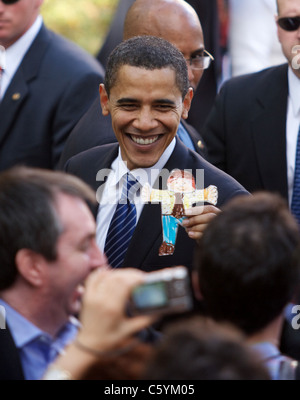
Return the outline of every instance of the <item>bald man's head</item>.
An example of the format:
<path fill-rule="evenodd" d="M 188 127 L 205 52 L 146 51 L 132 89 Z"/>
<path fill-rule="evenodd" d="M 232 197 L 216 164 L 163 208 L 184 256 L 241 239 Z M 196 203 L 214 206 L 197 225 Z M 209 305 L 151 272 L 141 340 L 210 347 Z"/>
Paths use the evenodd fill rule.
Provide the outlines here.
<path fill-rule="evenodd" d="M 149 35 L 161 37 L 170 42 L 180 50 L 187 60 L 198 55 L 202 55 L 204 50 L 204 42 L 202 28 L 197 13 L 188 3 L 182 0 L 136 0 L 129 10 L 124 23 L 123 39 L 126 40 L 134 36 Z M 199 83 L 204 70 L 192 70 L 189 65 L 189 76 L 190 84 L 195 90 Z"/>

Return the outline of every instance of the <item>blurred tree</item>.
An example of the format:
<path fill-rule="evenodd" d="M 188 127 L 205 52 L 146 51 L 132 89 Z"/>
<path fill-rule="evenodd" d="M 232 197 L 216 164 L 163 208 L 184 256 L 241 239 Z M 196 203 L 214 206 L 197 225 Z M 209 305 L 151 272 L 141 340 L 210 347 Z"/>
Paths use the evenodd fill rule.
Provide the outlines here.
<path fill-rule="evenodd" d="M 104 40 L 119 1 L 120 0 L 45 0 L 41 12 L 47 27 L 60 34 L 68 38 L 84 48 L 93 55 L 97 54 Z"/>

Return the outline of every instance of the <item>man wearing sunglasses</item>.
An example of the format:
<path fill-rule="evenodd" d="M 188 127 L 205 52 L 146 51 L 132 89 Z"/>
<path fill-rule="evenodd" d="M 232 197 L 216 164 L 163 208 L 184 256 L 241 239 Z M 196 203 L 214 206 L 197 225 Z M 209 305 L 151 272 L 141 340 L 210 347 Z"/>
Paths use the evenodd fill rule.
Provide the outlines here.
<path fill-rule="evenodd" d="M 43 0 L 0 0 L 0 67 L 1 71 L 0 88 L 0 170 L 6 169 L 16 164 L 24 164 L 35 167 L 54 168 L 60 156 L 65 140 L 74 126 L 87 109 L 97 95 L 99 84 L 103 81 L 104 71 L 100 64 L 95 61 L 92 56 L 60 36 L 53 33 L 44 26 L 40 11 Z"/>
<path fill-rule="evenodd" d="M 202 77 L 214 59 L 204 48 L 204 43 L 202 27 L 197 14 L 193 8 L 186 2 L 182 0 L 136 0 L 130 8 L 126 16 L 124 24 L 123 36 L 124 40 L 128 39 L 135 36 L 144 35 L 159 36 L 167 40 L 177 47 L 183 54 L 186 59 L 188 67 L 190 85 L 195 92 Z M 117 140 L 112 130 L 110 118 L 105 118 L 101 115 L 99 103 L 98 95 L 90 109 L 73 130 L 65 145 L 60 162 L 60 167 L 63 168 L 68 159 L 81 152 L 92 147 L 118 141 Z M 206 158 L 206 153 L 204 144 L 200 135 L 193 126 L 182 121 L 178 135 L 185 145 Z"/>
<path fill-rule="evenodd" d="M 292 198 L 295 163 L 295 156 L 300 120 L 300 64 L 299 60 L 300 30 L 300 2 L 296 0 L 277 0 L 278 14 L 276 20 L 279 40 L 288 63 L 251 74 L 231 79 L 224 84 L 202 131 L 209 153 L 208 157 L 211 162 L 234 177 L 251 192 L 258 190 L 268 190 L 279 193 L 291 203 Z"/>
<path fill-rule="evenodd" d="M 224 84 L 209 116 L 202 132 L 208 151 L 209 161 L 232 176 L 251 192 L 262 190 L 280 193 L 289 203 L 294 214 L 293 199 L 300 200 L 296 183 L 300 172 L 296 172 L 297 162 L 297 141 L 300 136 L 300 55 L 299 51 L 300 39 L 300 0 L 277 0 L 278 15 L 276 19 L 279 40 L 281 44 L 283 53 L 287 60 L 286 64 L 266 69 L 259 72 L 231 79 Z M 299 331 L 290 330 L 290 325 L 286 324 L 282 344 L 284 352 L 300 360 L 300 336 Z M 292 341 L 295 344 L 291 350 Z"/>

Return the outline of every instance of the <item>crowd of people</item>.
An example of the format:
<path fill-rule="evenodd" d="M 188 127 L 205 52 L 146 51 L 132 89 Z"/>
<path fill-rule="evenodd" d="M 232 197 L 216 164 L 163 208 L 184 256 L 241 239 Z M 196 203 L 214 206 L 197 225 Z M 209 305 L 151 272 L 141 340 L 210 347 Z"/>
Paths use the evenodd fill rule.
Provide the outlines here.
<path fill-rule="evenodd" d="M 224 49 L 221 50 L 220 9 L 228 11 L 228 41 L 242 38 L 236 30 L 238 6 L 234 1 L 137 0 L 120 2 L 105 43 L 96 58 L 46 27 L 40 14 L 43 0 L 0 0 L 0 380 L 116 380 L 120 379 L 147 380 L 300 380 L 300 334 L 293 323 L 294 307 L 300 301 L 300 67 L 298 54 L 300 47 L 300 6 L 297 0 L 274 0 L 273 41 L 276 30 L 284 64 L 276 66 L 257 66 L 255 71 L 227 79 L 221 86 Z"/>

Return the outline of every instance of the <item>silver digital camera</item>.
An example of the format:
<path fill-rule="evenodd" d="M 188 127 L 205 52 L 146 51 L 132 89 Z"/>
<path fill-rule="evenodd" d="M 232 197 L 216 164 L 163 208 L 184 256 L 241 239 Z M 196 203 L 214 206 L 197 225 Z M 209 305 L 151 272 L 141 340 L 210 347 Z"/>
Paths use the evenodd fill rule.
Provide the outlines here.
<path fill-rule="evenodd" d="M 130 310 L 132 315 L 143 314 L 155 314 L 159 313 L 164 314 L 185 312 L 191 309 L 193 305 L 192 295 L 191 294 L 188 270 L 184 267 L 175 267 L 167 268 L 147 274 L 146 279 L 144 283 L 134 288 L 131 295 L 130 304 Z"/>

